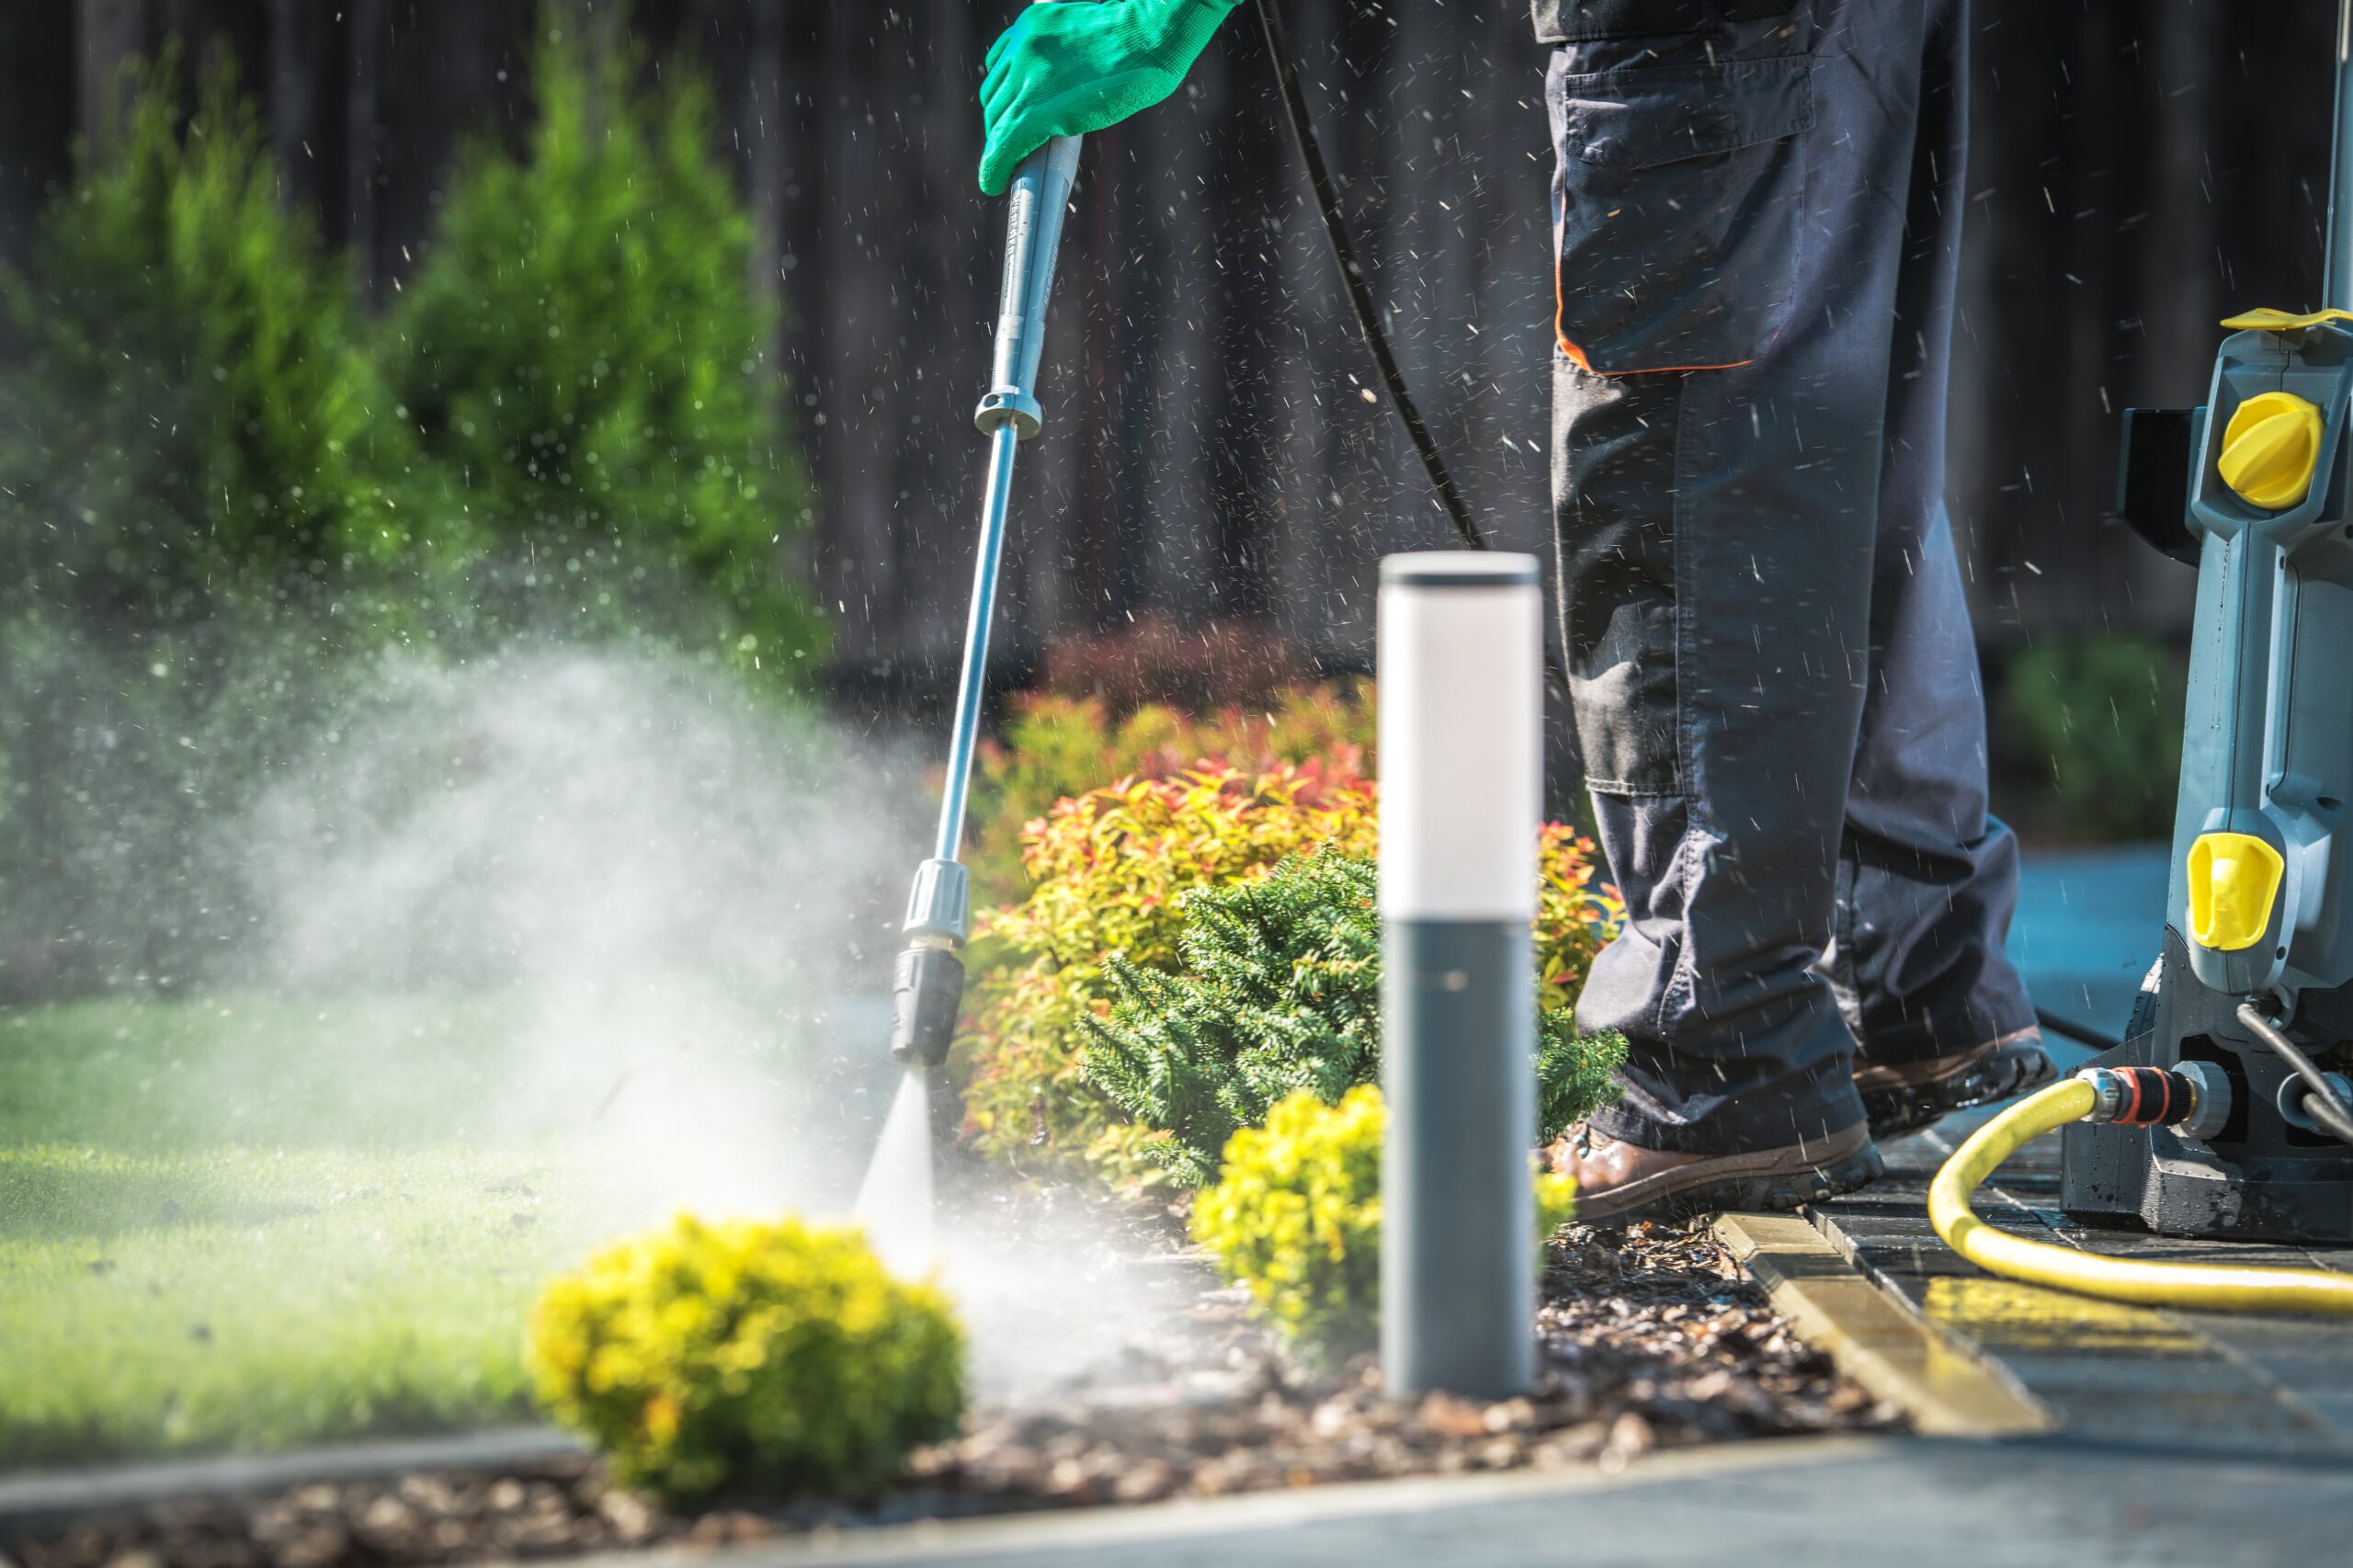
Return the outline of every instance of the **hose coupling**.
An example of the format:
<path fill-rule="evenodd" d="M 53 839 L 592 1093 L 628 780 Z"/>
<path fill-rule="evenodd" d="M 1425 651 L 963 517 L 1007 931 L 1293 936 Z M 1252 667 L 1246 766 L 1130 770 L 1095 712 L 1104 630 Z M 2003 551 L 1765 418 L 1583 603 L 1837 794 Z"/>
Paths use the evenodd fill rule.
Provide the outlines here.
<path fill-rule="evenodd" d="M 2199 1117 L 2201 1086 L 2207 1088 L 2207 1106 L 2212 1106 L 2213 1089 L 2184 1073 L 2146 1066 L 2084 1068 L 2075 1075 L 2092 1085 L 2097 1102 L 2084 1120 L 2131 1127 L 2175 1126 Z M 2227 1099 L 2222 1111 L 2227 1117 Z"/>

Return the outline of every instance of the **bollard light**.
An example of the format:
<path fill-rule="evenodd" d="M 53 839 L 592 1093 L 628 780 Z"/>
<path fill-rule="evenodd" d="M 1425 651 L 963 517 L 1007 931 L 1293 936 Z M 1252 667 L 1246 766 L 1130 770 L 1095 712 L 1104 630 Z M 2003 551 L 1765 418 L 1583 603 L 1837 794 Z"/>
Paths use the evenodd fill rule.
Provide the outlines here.
<path fill-rule="evenodd" d="M 1503 1398 L 1527 1391 L 1534 1372 L 1535 1223 L 1529 1165 L 1536 1130 L 1533 938 L 1541 803 L 1541 607 L 1533 556 L 1449 551 L 1384 558 L 1379 605 L 1380 902 L 1384 928 L 1383 1080 L 1388 1109 L 1383 1182 L 1381 1357 L 1392 1394 L 1443 1390 L 1472 1398 Z"/>

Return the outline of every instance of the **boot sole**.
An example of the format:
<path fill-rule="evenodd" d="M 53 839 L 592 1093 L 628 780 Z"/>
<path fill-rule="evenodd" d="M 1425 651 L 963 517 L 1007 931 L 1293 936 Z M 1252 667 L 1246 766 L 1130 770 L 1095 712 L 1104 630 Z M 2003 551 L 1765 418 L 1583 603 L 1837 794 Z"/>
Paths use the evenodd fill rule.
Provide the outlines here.
<path fill-rule="evenodd" d="M 1925 1128 L 1950 1114 L 1988 1105 L 2044 1086 L 2058 1078 L 2058 1069 L 2040 1043 L 2020 1043 L 1998 1048 L 1947 1077 L 1923 1084 L 1863 1092 L 1862 1097 L 1872 1139 L 1889 1141 Z"/>
<path fill-rule="evenodd" d="M 1789 1172 L 1721 1177 L 1699 1181 L 1594 1220 L 1578 1216 L 1575 1221 L 1597 1230 L 1614 1230 L 1643 1221 L 1679 1222 L 1726 1211 L 1788 1211 L 1859 1189 L 1886 1173 L 1883 1161 L 1876 1146 L 1868 1143 L 1837 1160 Z"/>

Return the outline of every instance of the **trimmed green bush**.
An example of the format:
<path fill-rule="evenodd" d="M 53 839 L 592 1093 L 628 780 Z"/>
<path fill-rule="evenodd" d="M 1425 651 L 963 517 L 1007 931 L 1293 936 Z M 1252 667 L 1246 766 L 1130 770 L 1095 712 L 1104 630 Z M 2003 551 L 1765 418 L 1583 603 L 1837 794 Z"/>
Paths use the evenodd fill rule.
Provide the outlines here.
<path fill-rule="evenodd" d="M 600 51 L 546 12 L 533 76 L 539 114 L 519 157 L 487 137 L 470 147 L 451 185 L 438 238 L 393 305 L 385 356 L 401 412 L 449 487 L 449 503 L 496 541 L 488 570 L 475 575 L 476 606 L 492 627 L 646 632 L 790 676 L 823 644 L 823 628 L 806 599 L 784 579 L 782 546 L 813 520 L 811 495 L 782 419 L 783 384 L 768 351 L 771 320 L 750 288 L 751 222 L 715 151 L 710 90 L 695 72 L 672 68 L 652 92 L 636 86 L 642 58 L 632 47 Z"/>
<path fill-rule="evenodd" d="M 126 76 L 129 112 L 117 132 L 76 150 L 74 183 L 43 211 L 28 271 L 0 276 L 12 366 L 0 386 L 0 491 L 13 523 L 0 532 L 0 592 L 13 600 L 151 625 L 186 623 L 242 597 L 266 609 L 340 600 L 408 567 L 421 537 L 383 477 L 405 471 L 410 454 L 366 352 L 346 268 L 320 245 L 310 220 L 284 209 L 257 113 L 225 70 L 210 74 L 184 135 L 176 49 Z"/>
<path fill-rule="evenodd" d="M 1327 1104 L 1378 1077 L 1382 962 L 1373 860 L 1327 850 L 1288 858 L 1263 879 L 1200 889 L 1180 896 L 1179 969 L 1148 968 L 1114 952 L 1105 962 L 1115 1001 L 1108 1017 L 1085 1017 L 1090 1041 L 1082 1062 L 1086 1077 L 1137 1122 L 1167 1134 L 1142 1146 L 1183 1185 L 1200 1186 L 1215 1177 L 1221 1153 L 1237 1130 L 1261 1124 L 1276 1101 L 1302 1091 Z M 1616 1035 L 1580 1037 L 1565 1006 L 1540 1012 L 1538 1065 L 1540 1125 L 1529 1131 L 1539 1145 L 1609 1097 L 1625 1043 Z"/>
<path fill-rule="evenodd" d="M 2188 671 L 2181 654 L 2153 640 L 2118 632 L 2045 641 L 2019 656 L 2009 666 L 1997 711 L 2015 754 L 2047 772 L 2063 824 L 2075 835 L 2104 839 L 2165 837 L 2172 829 L 2181 757 Z"/>
<path fill-rule="evenodd" d="M 540 1396 L 557 1419 L 599 1445 L 623 1481 L 682 1499 L 729 1487 L 779 1493 L 814 1490 L 868 1494 L 895 1477 L 913 1448 L 955 1436 L 963 1410 L 964 1336 L 944 1296 L 935 1287 L 893 1279 L 855 1229 L 812 1229 L 796 1221 L 707 1223 L 685 1215 L 669 1230 L 618 1244 L 550 1287 L 532 1313 L 527 1356 Z"/>
<path fill-rule="evenodd" d="M 279 181 L 255 110 L 225 70 L 210 74 L 184 127 L 177 51 L 124 74 L 125 118 L 105 138 L 76 149 L 73 183 L 44 208 L 25 268 L 0 275 L 0 998 L 186 980 L 192 961 L 244 928 L 234 887 L 205 863 L 207 819 L 250 790 L 300 739 L 328 665 L 409 631 L 465 540 L 446 517 L 426 525 L 404 497 L 414 455 L 371 362 L 345 266 L 278 198 Z"/>
<path fill-rule="evenodd" d="M 1262 1128 L 1237 1131 L 1224 1150 L 1222 1179 L 1197 1198 L 1190 1223 L 1194 1239 L 1212 1253 L 1226 1278 L 1245 1285 L 1256 1311 L 1313 1358 L 1339 1359 L 1372 1346 L 1378 1334 L 1380 1291 L 1381 1165 L 1386 1110 L 1379 1087 L 1364 1084 L 1329 1106 L 1304 1090 L 1274 1105 Z M 1568 1177 L 1540 1170 L 1534 1175 L 1539 1244 L 1574 1216 L 1574 1184 Z"/>

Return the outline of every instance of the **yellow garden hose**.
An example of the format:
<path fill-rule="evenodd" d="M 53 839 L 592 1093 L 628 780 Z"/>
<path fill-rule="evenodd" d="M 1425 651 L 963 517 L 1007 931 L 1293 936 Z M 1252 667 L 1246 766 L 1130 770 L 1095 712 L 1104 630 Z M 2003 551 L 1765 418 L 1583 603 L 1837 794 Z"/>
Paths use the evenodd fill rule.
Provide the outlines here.
<path fill-rule="evenodd" d="M 1971 1210 L 1971 1198 L 2003 1161 L 2030 1140 L 2091 1115 L 2100 1098 L 2092 1082 L 2077 1076 L 2055 1084 L 2001 1112 L 1968 1139 L 1941 1167 L 1929 1188 L 1928 1213 L 1936 1232 L 1955 1252 L 1990 1272 L 2023 1281 L 2124 1302 L 2227 1311 L 2302 1312 L 2353 1315 L 2353 1277 L 2323 1271 L 2121 1259 L 2032 1241 L 2002 1231 L 1980 1220 Z"/>

